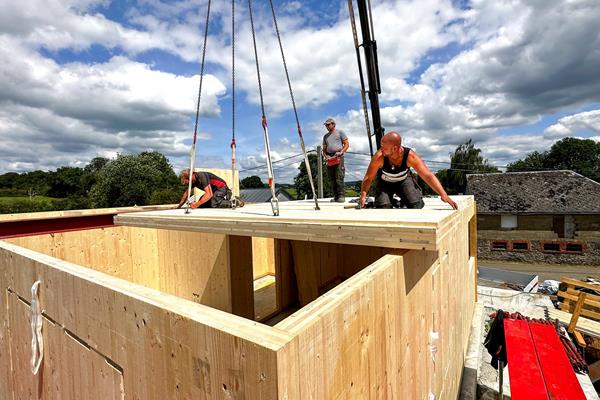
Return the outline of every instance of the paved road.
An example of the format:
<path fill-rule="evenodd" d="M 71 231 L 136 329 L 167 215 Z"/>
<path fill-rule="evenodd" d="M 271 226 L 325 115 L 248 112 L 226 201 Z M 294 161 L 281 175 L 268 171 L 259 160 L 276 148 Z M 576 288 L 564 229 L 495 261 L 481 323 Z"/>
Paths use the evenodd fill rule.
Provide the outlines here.
<path fill-rule="evenodd" d="M 577 265 L 555 264 L 525 264 L 491 261 L 483 260 L 479 260 L 479 265 L 487 267 L 507 270 L 534 274 L 538 275 L 540 284 L 545 280 L 551 279 L 560 281 L 561 277 L 566 276 L 578 279 L 584 279 L 589 276 L 600 277 L 600 266 L 587 266 Z"/>

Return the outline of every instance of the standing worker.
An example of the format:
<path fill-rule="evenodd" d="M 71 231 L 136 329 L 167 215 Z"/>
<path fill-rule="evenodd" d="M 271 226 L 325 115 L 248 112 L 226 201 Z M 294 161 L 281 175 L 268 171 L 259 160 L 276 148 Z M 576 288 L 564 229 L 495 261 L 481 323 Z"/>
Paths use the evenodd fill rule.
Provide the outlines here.
<path fill-rule="evenodd" d="M 453 209 L 457 209 L 457 204 L 449 197 L 439 181 L 422 160 L 411 148 L 401 146 L 401 136 L 396 132 L 389 132 L 381 139 L 381 147 L 372 158 L 362 183 L 360 199 L 360 206 L 365 207 L 366 198 L 374 177 L 378 177 L 375 204 L 375 208 L 393 208 L 393 194 L 399 195 L 402 204 L 409 208 L 415 208 L 419 209 L 424 207 L 423 195 L 410 168 L 414 168 L 422 179 L 440 196 L 441 200 L 449 204 Z"/>
<path fill-rule="evenodd" d="M 328 118 L 324 124 L 328 132 L 323 136 L 323 154 L 326 161 L 328 174 L 333 188 L 334 198 L 332 201 L 339 202 L 345 202 L 345 190 L 344 177 L 345 173 L 344 160 L 343 156 L 349 147 L 349 142 L 347 136 L 343 131 L 336 129 L 336 124 L 334 118 Z"/>
<path fill-rule="evenodd" d="M 190 204 L 190 208 L 232 208 L 232 193 L 223 179 L 209 172 L 194 172 L 192 175 L 192 188 L 195 187 L 204 191 L 203 196 Z M 185 185 L 189 185 L 189 169 L 186 169 L 181 172 L 180 177 L 181 183 Z M 180 202 L 176 208 L 180 208 L 184 205 L 188 198 L 188 191 L 186 190 L 183 195 Z M 245 203 L 240 199 L 236 197 L 236 205 L 242 207 Z"/>

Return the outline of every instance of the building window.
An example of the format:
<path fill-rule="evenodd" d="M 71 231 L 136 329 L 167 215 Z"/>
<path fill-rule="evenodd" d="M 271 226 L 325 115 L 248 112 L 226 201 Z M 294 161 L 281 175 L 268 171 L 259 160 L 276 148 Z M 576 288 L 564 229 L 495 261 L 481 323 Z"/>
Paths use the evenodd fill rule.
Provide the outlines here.
<path fill-rule="evenodd" d="M 503 251 L 508 249 L 508 241 L 492 241 L 491 244 L 491 250 L 498 251 Z"/>
<path fill-rule="evenodd" d="M 546 242 L 542 243 L 542 251 L 545 252 L 557 253 L 561 252 L 560 243 L 552 242 Z"/>
<path fill-rule="evenodd" d="M 565 252 L 568 253 L 572 253 L 579 254 L 583 253 L 584 249 L 583 245 L 584 244 L 580 243 L 567 242 L 565 246 Z"/>
<path fill-rule="evenodd" d="M 517 215 L 501 215 L 501 228 L 504 229 L 516 229 L 518 226 L 517 219 Z"/>
<path fill-rule="evenodd" d="M 530 251 L 530 242 L 526 241 L 513 241 L 512 244 L 512 250 L 515 251 Z"/>

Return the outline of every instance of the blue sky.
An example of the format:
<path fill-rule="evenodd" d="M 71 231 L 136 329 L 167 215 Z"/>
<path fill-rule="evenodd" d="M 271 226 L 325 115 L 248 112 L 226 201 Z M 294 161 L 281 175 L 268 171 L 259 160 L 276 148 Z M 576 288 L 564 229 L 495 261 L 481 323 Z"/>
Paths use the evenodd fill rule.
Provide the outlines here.
<path fill-rule="evenodd" d="M 386 131 L 397 130 L 403 134 L 405 144 L 414 148 L 436 170 L 444 166 L 454 148 L 471 137 L 493 165 L 503 166 L 533 151 L 544 151 L 561 138 L 572 136 L 600 140 L 600 3 L 594 0 L 498 1 L 433 0 L 371 1 L 380 62 L 382 118 Z M 0 2 L 0 173 L 85 165 L 93 157 L 156 150 L 166 155 L 177 170 L 186 167 L 192 138 L 207 0 L 162 1 L 158 0 L 109 1 L 105 0 L 9 0 Z M 347 180 L 361 179 L 368 162 L 368 147 L 360 101 L 358 72 L 346 1 L 274 1 L 307 148 L 314 149 L 324 133 L 322 122 L 332 115 L 349 137 L 352 151 L 347 160 Z M 230 167 L 231 119 L 231 1 L 212 2 L 196 165 L 217 168 Z M 267 1 L 253 0 L 254 15 L 273 160 L 290 159 L 276 164 L 275 181 L 290 183 L 297 172 L 300 148 L 283 68 Z M 246 1 L 236 1 L 236 134 L 241 177 L 256 174 L 266 177 L 256 74 Z"/>

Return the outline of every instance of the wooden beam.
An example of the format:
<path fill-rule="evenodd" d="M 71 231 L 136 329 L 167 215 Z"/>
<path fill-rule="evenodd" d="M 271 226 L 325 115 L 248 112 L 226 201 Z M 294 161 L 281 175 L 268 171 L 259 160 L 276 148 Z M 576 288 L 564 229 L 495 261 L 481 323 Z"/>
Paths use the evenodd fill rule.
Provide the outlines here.
<path fill-rule="evenodd" d="M 580 293 L 577 302 L 575 306 L 575 309 L 572 315 L 571 320 L 568 326 L 568 331 L 569 333 L 573 333 L 577 324 L 577 321 L 580 315 L 585 302 L 586 294 L 587 293 Z"/>
<path fill-rule="evenodd" d="M 231 286 L 230 291 L 232 310 L 233 314 L 254 320 L 255 315 L 254 310 L 253 268 L 252 261 L 253 261 L 252 250 L 252 238 L 243 236 L 227 235 L 228 245 L 230 282 Z"/>

